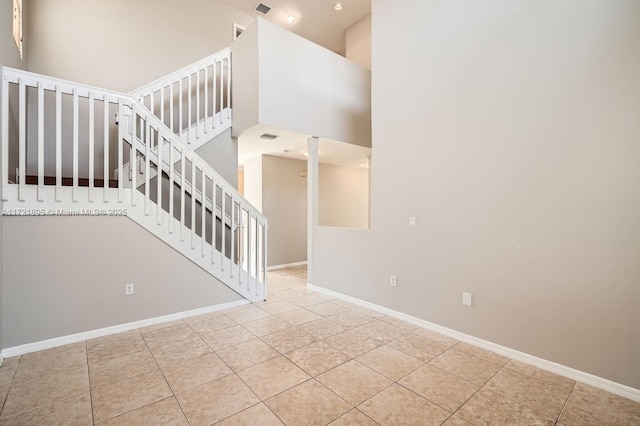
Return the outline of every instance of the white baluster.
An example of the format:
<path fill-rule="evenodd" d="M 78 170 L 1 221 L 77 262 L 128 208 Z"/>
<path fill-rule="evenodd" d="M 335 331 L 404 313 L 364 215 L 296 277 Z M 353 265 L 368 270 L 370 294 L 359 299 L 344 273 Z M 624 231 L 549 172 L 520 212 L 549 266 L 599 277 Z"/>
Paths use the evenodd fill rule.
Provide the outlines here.
<path fill-rule="evenodd" d="M 185 203 L 186 191 L 185 187 L 186 183 L 186 179 L 185 175 L 186 171 L 186 159 L 184 149 L 182 146 L 180 150 L 181 154 L 181 186 L 180 184 L 181 190 L 181 212 L 180 217 L 181 222 L 180 231 L 181 241 L 184 241 L 185 237 L 184 238 L 185 220 Z"/>
<path fill-rule="evenodd" d="M 191 248 L 195 250 L 196 225 L 196 171 L 195 160 L 192 156 L 191 161 L 191 178 L 192 176 L 191 183 L 191 229 L 192 233 L 191 238 Z"/>
<path fill-rule="evenodd" d="M 131 205 L 134 206 L 136 205 L 137 192 L 137 127 L 138 117 L 136 109 L 136 105 L 134 102 L 131 106 L 131 119 L 132 123 L 131 140 L 130 160 L 129 162 L 130 166 L 131 186 Z"/>
<path fill-rule="evenodd" d="M 202 214 L 201 221 L 201 253 L 202 257 L 205 257 L 205 249 L 206 237 L 205 239 L 206 231 L 206 196 L 206 179 L 205 166 L 203 165 L 201 169 L 201 210 Z"/>
<path fill-rule="evenodd" d="M 95 145 L 94 147 L 95 118 L 94 116 L 95 112 L 95 107 L 94 96 L 90 91 L 89 96 L 89 176 L 88 199 L 89 202 L 93 202 L 94 179 L 95 177 L 94 157 L 94 153 Z"/>
<path fill-rule="evenodd" d="M 174 183 L 175 179 L 174 166 L 174 147 L 173 134 L 169 140 L 169 205 L 169 233 L 173 233 L 174 221 Z"/>
<path fill-rule="evenodd" d="M 104 178 L 103 187 L 103 199 L 105 203 L 109 201 L 108 191 L 109 193 L 109 182 L 110 178 L 109 173 L 109 129 L 110 125 L 109 120 L 109 98 L 105 93 L 103 100 L 104 104 L 103 117 L 104 126 L 103 143 L 103 180 Z M 58 150 L 55 152 L 59 152 Z"/>
<path fill-rule="evenodd" d="M 55 198 L 57 202 L 61 201 L 62 185 L 62 95 L 60 86 L 56 85 L 56 134 L 56 183 Z"/>
<path fill-rule="evenodd" d="M 20 77 L 19 82 L 19 126 L 18 130 L 19 134 L 19 174 L 18 178 L 19 182 L 18 189 L 18 197 L 19 201 L 25 201 L 24 196 L 26 181 L 26 88 L 24 80 Z"/>
<path fill-rule="evenodd" d="M 72 182 L 72 201 L 77 203 L 77 194 L 79 179 L 78 173 L 79 141 L 79 98 L 77 89 L 73 89 L 73 145 Z"/>
<path fill-rule="evenodd" d="M 151 130 L 150 126 L 149 117 L 145 118 L 145 133 L 144 137 L 145 145 L 145 204 L 144 208 L 146 217 L 150 214 L 149 210 L 150 206 L 150 179 L 151 167 L 150 162 L 151 142 Z"/>
<path fill-rule="evenodd" d="M 157 143 L 157 224 L 161 226 L 162 220 L 162 189 L 163 183 L 162 168 L 163 164 L 162 161 L 164 138 L 160 133 L 160 129 L 156 129 Z"/>
<path fill-rule="evenodd" d="M 43 201 L 44 183 L 44 106 L 44 89 L 43 85 L 40 81 L 38 84 L 38 108 L 37 112 L 38 116 L 38 138 L 37 153 L 38 157 L 37 164 L 38 162 L 37 193 L 37 201 Z"/>
<path fill-rule="evenodd" d="M 1 135 L 2 151 L 2 200 L 8 200 L 7 192 L 8 190 L 9 174 L 8 176 L 9 163 L 8 158 L 9 146 L 9 83 L 7 75 L 2 75 L 2 91 L 1 112 L 2 116 L 1 120 L 2 126 L 1 124 L 2 131 Z"/>

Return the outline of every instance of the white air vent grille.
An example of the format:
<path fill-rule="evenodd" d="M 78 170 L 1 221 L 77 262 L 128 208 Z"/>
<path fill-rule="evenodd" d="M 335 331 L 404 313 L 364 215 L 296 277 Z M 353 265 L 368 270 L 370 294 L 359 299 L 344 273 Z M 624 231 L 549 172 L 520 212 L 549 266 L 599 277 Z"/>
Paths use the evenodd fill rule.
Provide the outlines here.
<path fill-rule="evenodd" d="M 268 6 L 262 3 L 259 3 L 255 8 L 254 10 L 265 15 L 272 9 Z"/>

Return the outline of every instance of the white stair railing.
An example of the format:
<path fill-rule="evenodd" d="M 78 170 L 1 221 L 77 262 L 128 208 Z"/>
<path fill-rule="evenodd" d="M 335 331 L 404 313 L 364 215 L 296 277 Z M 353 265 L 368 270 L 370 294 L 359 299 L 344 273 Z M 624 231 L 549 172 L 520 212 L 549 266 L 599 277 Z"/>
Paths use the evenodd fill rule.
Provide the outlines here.
<path fill-rule="evenodd" d="M 129 94 L 146 107 L 163 123 L 181 138 L 182 142 L 194 149 L 209 141 L 231 126 L 231 52 L 228 48 L 160 78 L 155 81 L 133 91 Z"/>
<path fill-rule="evenodd" d="M 2 196 L 7 214 L 44 215 L 126 215 L 157 236 L 250 301 L 264 300 L 266 296 L 266 256 L 267 220 L 227 182 L 144 106 L 135 99 L 127 95 L 4 67 L 2 77 L 1 119 L 2 123 Z M 110 180 L 110 170 L 117 170 L 116 179 Z M 144 180 L 144 185 L 138 185 L 139 174 Z M 17 123 L 9 123 L 12 117 L 17 117 Z M 17 166 L 17 172 L 11 172 L 10 166 Z M 118 124 L 113 123 L 117 111 Z M 131 167 L 125 174 L 126 163 Z"/>

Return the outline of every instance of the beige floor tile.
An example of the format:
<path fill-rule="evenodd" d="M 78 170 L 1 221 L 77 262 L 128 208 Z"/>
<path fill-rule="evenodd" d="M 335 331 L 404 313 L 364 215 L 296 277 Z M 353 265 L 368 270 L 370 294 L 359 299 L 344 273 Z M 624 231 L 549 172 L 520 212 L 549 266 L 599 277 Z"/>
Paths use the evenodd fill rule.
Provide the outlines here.
<path fill-rule="evenodd" d="M 528 364 L 513 360 L 511 360 L 506 364 L 505 369 L 511 370 L 520 374 L 533 378 L 542 382 L 547 385 L 558 387 L 568 391 L 572 391 L 576 384 L 576 381 L 541 369 Z"/>
<path fill-rule="evenodd" d="M 353 409 L 339 418 L 333 422 L 328 425 L 330 426 L 377 426 L 378 424 L 357 409 Z"/>
<path fill-rule="evenodd" d="M 418 326 L 402 320 L 386 315 L 379 318 L 379 320 L 387 323 L 405 331 L 408 332 L 418 329 Z"/>
<path fill-rule="evenodd" d="M 268 345 L 257 338 L 251 340 L 232 347 L 223 349 L 216 352 L 232 370 L 236 371 L 259 363 L 278 356 L 280 355 L 278 352 Z"/>
<path fill-rule="evenodd" d="M 484 385 L 489 379 L 499 371 L 501 367 L 462 352 L 457 351 L 454 349 L 450 349 L 431 361 L 430 364 L 449 372 L 467 381 L 480 386 Z"/>
<path fill-rule="evenodd" d="M 227 348 L 254 339 L 256 336 L 238 324 L 227 328 L 215 331 L 205 332 L 199 333 L 200 336 L 212 349 L 217 350 Z"/>
<path fill-rule="evenodd" d="M 525 426 L 536 425 L 555 425 L 555 419 L 551 419 L 535 413 L 528 408 L 521 406 L 514 402 L 495 393 L 481 389 L 466 403 L 454 414 L 459 417 L 477 426 L 486 425 L 520 425 Z"/>
<path fill-rule="evenodd" d="M 312 343 L 318 339 L 304 332 L 301 328 L 291 327 L 281 331 L 262 337 L 262 340 L 283 354 Z"/>
<path fill-rule="evenodd" d="M 392 384 L 392 381 L 387 378 L 356 361 L 352 360 L 320 375 L 316 377 L 318 381 L 333 391 L 346 401 L 355 406 L 359 404 Z"/>
<path fill-rule="evenodd" d="M 104 385 L 128 378 L 134 377 L 158 369 L 158 366 L 150 351 L 146 348 L 144 351 L 136 352 L 121 357 L 108 359 L 100 362 L 89 362 L 89 369 L 90 383 L 92 387 Z"/>
<path fill-rule="evenodd" d="M 29 375 L 39 374 L 46 371 L 57 370 L 57 371 L 74 370 L 87 365 L 86 342 L 81 342 L 62 346 L 22 355 L 16 372 Z"/>
<path fill-rule="evenodd" d="M 238 376 L 247 384 L 260 399 L 264 400 L 295 386 L 309 379 L 311 377 L 285 357 L 280 356 L 237 372 Z"/>
<path fill-rule="evenodd" d="M 164 322 L 156 324 L 138 329 L 139 332 L 143 335 L 155 331 L 166 328 L 173 327 L 180 324 L 185 322 L 181 319 L 177 320 L 176 320 Z"/>
<path fill-rule="evenodd" d="M 560 421 L 572 426 L 581 425 L 619 425 L 623 426 L 640 425 L 640 402 L 633 401 L 590 386 L 582 383 L 577 383 L 560 417 Z"/>
<path fill-rule="evenodd" d="M 27 370 L 19 365 L 10 388 L 0 417 L 7 417 L 45 405 L 49 405 L 57 401 L 80 395 L 89 394 L 89 382 L 88 369 L 86 365 L 75 368 L 45 371 L 40 367 L 37 372 Z"/>
<path fill-rule="evenodd" d="M 449 411 L 454 412 L 468 400 L 480 387 L 463 380 L 451 374 L 430 365 L 425 365 L 397 382 L 400 384 Z"/>
<path fill-rule="evenodd" d="M 558 418 L 572 390 L 559 388 L 545 384 L 544 381 L 535 379 L 505 368 L 496 374 L 484 387 L 484 389 L 501 395 L 518 404 L 529 408 L 534 412 L 550 418 Z"/>
<path fill-rule="evenodd" d="M 387 345 L 403 352 L 424 362 L 428 362 L 429 361 L 448 349 L 449 346 L 440 342 L 435 341 L 423 336 L 411 332 L 387 343 Z"/>
<path fill-rule="evenodd" d="M 336 419 L 351 409 L 350 405 L 318 382 L 312 379 L 277 395 L 264 402 L 286 425 L 325 425 Z"/>
<path fill-rule="evenodd" d="M 307 295 L 312 294 L 313 292 L 303 287 L 297 286 L 292 286 L 292 288 L 282 291 L 278 292 L 276 295 L 281 298 L 285 300 L 290 301 L 293 299 Z"/>
<path fill-rule="evenodd" d="M 147 345 L 151 348 L 163 346 L 177 339 L 187 338 L 189 336 L 195 335 L 195 332 L 187 324 L 182 321 L 178 321 L 167 327 L 159 328 L 161 329 L 153 328 L 149 329 L 147 328 L 139 329 Z"/>
<path fill-rule="evenodd" d="M 321 341 L 319 341 L 292 351 L 285 354 L 289 359 L 309 374 L 315 376 L 346 362 L 352 358 L 336 349 Z"/>
<path fill-rule="evenodd" d="M 250 306 L 241 310 L 224 311 L 224 314 L 233 320 L 240 324 L 242 324 L 264 318 L 271 316 L 272 315 L 257 307 Z"/>
<path fill-rule="evenodd" d="M 323 340 L 326 343 L 351 357 L 356 357 L 376 348 L 381 345 L 380 343 L 359 333 L 350 330 L 327 338 Z"/>
<path fill-rule="evenodd" d="M 442 426 L 473 426 L 472 424 L 461 418 L 454 415 L 453 415 L 447 419 L 448 420 L 444 422 Z"/>
<path fill-rule="evenodd" d="M 212 350 L 197 334 L 193 333 L 194 334 L 182 335 L 162 346 L 150 348 L 154 357 L 161 368 L 193 358 L 212 352 Z"/>
<path fill-rule="evenodd" d="M 273 315 L 281 314 L 282 313 L 297 309 L 297 306 L 286 301 L 282 300 L 278 300 L 278 301 L 259 306 L 261 307 L 259 308 Z"/>
<path fill-rule="evenodd" d="M 357 305 L 343 300 L 337 299 L 335 300 L 333 300 L 332 303 L 343 307 L 347 309 L 348 310 L 355 310 L 361 308 Z"/>
<path fill-rule="evenodd" d="M 411 333 L 425 337 L 433 341 L 440 343 L 448 348 L 450 348 L 460 342 L 457 340 L 436 332 L 425 328 L 418 328 Z"/>
<path fill-rule="evenodd" d="M 309 334 L 320 340 L 345 331 L 349 330 L 349 328 L 345 326 L 330 318 L 323 318 L 298 326 L 303 330 Z"/>
<path fill-rule="evenodd" d="M 299 307 L 294 310 L 289 311 L 276 315 L 280 318 L 292 325 L 296 326 L 316 320 L 323 318 L 319 315 L 317 315 L 305 309 Z"/>
<path fill-rule="evenodd" d="M 325 302 L 307 307 L 306 309 L 316 314 L 320 315 L 324 317 L 334 315 L 343 312 L 347 310 L 347 308 L 343 306 L 337 304 L 332 301 L 327 301 L 329 302 Z"/>
<path fill-rule="evenodd" d="M 395 384 L 371 398 L 359 406 L 358 409 L 378 423 L 382 425 L 441 425 L 450 415 L 450 413 L 407 389 Z"/>
<path fill-rule="evenodd" d="M 260 402 L 253 392 L 240 380 L 237 375 L 232 374 L 176 395 L 179 403 L 192 426 L 210 425 L 233 415 Z"/>
<path fill-rule="evenodd" d="M 88 361 L 92 362 L 100 362 L 142 351 L 147 349 L 147 346 L 138 330 L 132 330 L 130 331 L 102 337 L 86 341 Z"/>
<path fill-rule="evenodd" d="M 284 425 L 273 413 L 271 410 L 262 403 L 260 403 L 228 418 L 216 424 L 216 426 L 253 426 L 257 425 L 264 426 L 279 426 Z"/>
<path fill-rule="evenodd" d="M 51 405 L 45 405 L 35 409 L 27 411 L 12 417 L 4 418 L 0 421 L 0 426 L 32 426 L 69 425 L 88 426 L 93 425 L 93 421 L 91 407 L 91 401 L 88 391 L 86 394 L 77 396 L 62 400 L 57 401 Z"/>
<path fill-rule="evenodd" d="M 139 376 L 92 389 L 92 396 L 94 417 L 94 421 L 97 423 L 137 409 L 166 398 L 172 395 L 171 391 L 168 385 L 160 371 L 154 371 Z"/>
<path fill-rule="evenodd" d="M 207 314 L 201 315 L 184 319 L 184 321 L 191 329 L 200 334 L 201 333 L 212 332 L 236 325 L 237 323 L 220 312 L 214 312 Z"/>
<path fill-rule="evenodd" d="M 473 345 L 468 344 L 463 342 L 460 342 L 453 347 L 460 352 L 463 352 L 499 366 L 503 366 L 507 364 L 511 359 L 509 358 Z"/>
<path fill-rule="evenodd" d="M 10 386 L 12 382 L 20 360 L 20 356 L 16 356 L 4 360 L 0 369 L 0 401 L 4 402 L 9 391 Z"/>
<path fill-rule="evenodd" d="M 265 318 L 243 324 L 243 328 L 244 327 L 256 336 L 260 337 L 280 331 L 291 327 L 291 325 L 285 321 L 281 319 L 274 316 L 269 317 Z"/>
<path fill-rule="evenodd" d="M 354 328 L 365 324 L 376 319 L 368 314 L 363 312 L 361 308 L 356 308 L 334 315 L 330 317 L 336 321 L 350 328 Z"/>
<path fill-rule="evenodd" d="M 407 333 L 407 331 L 385 322 L 379 320 L 375 320 L 353 329 L 353 331 L 360 333 L 382 344 L 384 344 L 390 341 L 398 338 Z"/>
<path fill-rule="evenodd" d="M 174 393 L 179 393 L 217 379 L 232 373 L 231 369 L 227 366 L 217 354 L 213 353 L 209 353 L 182 362 L 170 365 L 162 369 L 164 375 Z"/>
<path fill-rule="evenodd" d="M 356 359 L 363 364 L 394 381 L 396 381 L 405 376 L 425 363 L 407 355 L 402 352 L 387 346 L 382 346 L 364 354 Z"/>
<path fill-rule="evenodd" d="M 308 294 L 301 296 L 288 299 L 291 303 L 300 307 L 308 307 L 322 303 L 323 303 L 327 300 L 320 295 L 316 293 Z"/>
<path fill-rule="evenodd" d="M 100 426 L 153 426 L 157 425 L 168 426 L 189 426 L 188 422 L 176 400 L 174 397 L 170 397 L 108 420 L 100 424 Z"/>

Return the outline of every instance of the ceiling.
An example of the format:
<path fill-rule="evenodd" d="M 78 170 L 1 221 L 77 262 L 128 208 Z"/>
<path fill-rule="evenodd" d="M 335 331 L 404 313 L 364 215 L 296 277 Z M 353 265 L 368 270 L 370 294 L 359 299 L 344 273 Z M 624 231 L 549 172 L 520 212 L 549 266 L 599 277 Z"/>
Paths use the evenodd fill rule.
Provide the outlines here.
<path fill-rule="evenodd" d="M 345 56 L 345 35 L 346 29 L 370 13 L 371 9 L 371 0 L 340 0 L 343 6 L 342 11 L 337 11 L 333 8 L 338 0 L 219 0 L 224 3 L 251 16 L 259 16 L 341 55 Z M 254 9 L 260 2 L 272 8 L 266 15 L 255 11 Z M 288 23 L 287 18 L 290 14 L 297 18 L 296 23 Z"/>
<path fill-rule="evenodd" d="M 242 168 L 246 159 L 262 155 L 269 155 L 301 160 L 306 160 L 307 140 L 309 135 L 263 125 L 257 125 L 244 131 L 238 139 L 238 159 L 239 167 Z M 330 164 L 344 167 L 369 168 L 369 160 L 372 149 L 329 139 L 320 138 L 318 143 L 319 149 L 319 163 Z M 259 138 L 266 133 L 277 135 L 277 139 L 271 140 Z"/>

